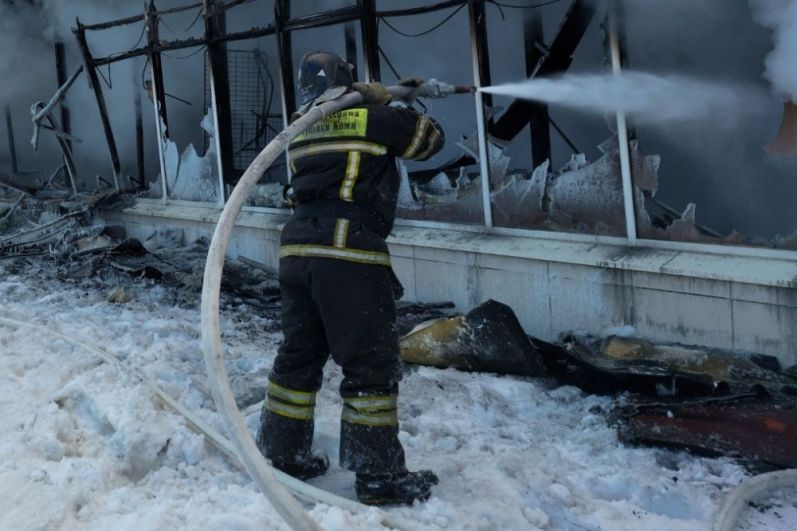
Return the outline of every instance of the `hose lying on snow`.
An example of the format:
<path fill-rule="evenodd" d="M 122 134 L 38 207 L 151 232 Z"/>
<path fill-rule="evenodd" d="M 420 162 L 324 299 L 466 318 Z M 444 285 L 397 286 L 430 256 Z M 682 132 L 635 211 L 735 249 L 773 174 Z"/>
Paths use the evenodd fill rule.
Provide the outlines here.
<path fill-rule="evenodd" d="M 217 409 L 224 419 L 246 470 L 273 506 L 293 530 L 313 530 L 319 528 L 301 508 L 297 502 L 274 478 L 274 471 L 260 453 L 236 404 L 225 367 L 221 339 L 219 311 L 221 277 L 228 243 L 237 217 L 243 205 L 264 172 L 287 147 L 292 139 L 321 119 L 342 109 L 362 103 L 362 95 L 352 91 L 335 100 L 325 102 L 312 108 L 273 139 L 258 155 L 247 169 L 232 192 L 219 218 L 209 249 L 203 280 L 201 328 L 204 354 L 210 383 Z M 450 85 L 429 82 L 420 95 L 439 97 L 461 91 Z M 406 87 L 390 87 L 391 93 L 402 97 L 413 89 Z M 298 481 L 297 490 L 303 489 L 303 483 Z"/>
<path fill-rule="evenodd" d="M 762 474 L 751 478 L 739 485 L 726 499 L 712 527 L 712 531 L 732 531 L 737 525 L 739 515 L 751 498 L 771 489 L 797 486 L 797 469 L 791 469 Z M 398 516 L 391 515 L 317 488 L 302 482 L 278 470 L 272 471 L 276 479 L 295 495 L 310 502 L 333 505 L 356 514 L 364 510 L 379 511 L 382 523 L 391 527 L 408 530 L 423 530 L 426 526 Z M 137 377 L 150 388 L 158 399 L 186 419 L 191 429 L 203 434 L 210 443 L 237 464 L 242 465 L 242 461 L 233 443 L 172 397 L 159 388 L 156 383 L 138 371 L 135 371 Z M 71 337 L 46 327 L 8 318 L 0 317 L 0 325 L 12 328 L 28 328 L 50 335 L 94 354 L 118 368 L 124 369 L 119 357 L 99 347 Z"/>
<path fill-rule="evenodd" d="M 714 523 L 712 531 L 732 531 L 737 527 L 738 519 L 743 509 L 752 498 L 769 490 L 785 487 L 797 487 L 797 469 L 789 469 L 762 474 L 752 477 L 741 484 L 727 497 Z"/>
<path fill-rule="evenodd" d="M 102 348 L 79 339 L 68 336 L 50 328 L 14 319 L 0 317 L 0 326 L 15 328 L 27 328 L 53 337 L 98 356 L 121 371 L 127 370 L 132 373 L 146 385 L 161 402 L 186 419 L 190 428 L 205 436 L 207 441 L 241 467 L 243 462 L 234 444 L 198 416 L 161 389 L 156 383 L 141 372 L 132 367 L 124 368 L 120 357 Z M 427 529 L 424 525 L 398 516 L 389 514 L 373 507 L 369 507 L 348 499 L 309 485 L 278 470 L 273 470 L 274 477 L 291 493 L 312 503 L 321 503 L 342 508 L 353 513 L 359 513 L 367 510 L 377 511 L 383 524 L 393 528 L 416 531 Z"/>

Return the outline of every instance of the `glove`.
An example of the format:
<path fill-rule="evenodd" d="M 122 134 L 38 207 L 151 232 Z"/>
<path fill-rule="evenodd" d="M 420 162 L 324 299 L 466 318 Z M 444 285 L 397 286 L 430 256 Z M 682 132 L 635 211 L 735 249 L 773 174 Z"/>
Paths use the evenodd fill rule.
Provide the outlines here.
<path fill-rule="evenodd" d="M 385 105 L 389 103 L 393 98 L 384 85 L 378 82 L 366 83 L 361 83 L 357 82 L 352 84 L 352 89 L 363 96 L 363 102 L 366 104 Z"/>
<path fill-rule="evenodd" d="M 417 98 L 420 91 L 421 87 L 425 82 L 423 78 L 415 76 L 417 77 L 412 77 L 404 78 L 398 81 L 397 85 L 404 87 L 409 87 L 413 89 L 408 95 L 400 99 L 408 105 L 412 105 Z"/>

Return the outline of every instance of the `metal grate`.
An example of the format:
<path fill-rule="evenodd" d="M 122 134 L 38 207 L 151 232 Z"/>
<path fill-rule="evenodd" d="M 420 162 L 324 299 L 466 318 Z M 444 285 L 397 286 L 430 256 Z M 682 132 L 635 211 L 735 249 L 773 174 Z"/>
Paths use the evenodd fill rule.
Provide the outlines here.
<path fill-rule="evenodd" d="M 246 169 L 255 157 L 283 128 L 282 114 L 272 112 L 280 107 L 278 88 L 269 66 L 267 55 L 259 50 L 228 50 L 228 69 L 233 147 L 233 161 L 234 171 L 239 175 Z M 260 182 L 277 182 L 285 179 L 284 154 L 272 166 Z M 210 107 L 211 97 L 209 60 L 205 60 L 205 96 L 206 108 Z"/>

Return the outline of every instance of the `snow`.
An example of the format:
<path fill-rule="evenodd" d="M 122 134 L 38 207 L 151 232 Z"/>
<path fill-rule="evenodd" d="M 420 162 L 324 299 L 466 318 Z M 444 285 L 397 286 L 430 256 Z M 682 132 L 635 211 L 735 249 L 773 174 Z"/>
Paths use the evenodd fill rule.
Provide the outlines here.
<path fill-rule="evenodd" d="M 189 429 L 181 417 L 160 407 L 149 388 L 133 374 L 137 368 L 219 430 L 225 432 L 210 400 L 200 347 L 198 297 L 166 286 L 107 273 L 80 282 L 64 283 L 39 269 L 47 262 L 0 262 L 0 316 L 41 325 L 102 347 L 122 358 L 123 370 L 102 362 L 92 354 L 43 334 L 0 326 L 0 529 L 126 530 L 195 529 L 288 529 L 246 475 Z M 556 387 L 553 382 L 407 366 L 400 396 L 401 436 L 411 469 L 432 468 L 442 478 L 429 502 L 386 510 L 442 529 L 706 530 L 728 491 L 745 478 L 747 473 L 734 460 L 700 458 L 681 451 L 624 447 L 605 419 L 611 399 L 584 394 L 574 387 Z M 273 318 L 229 299 L 223 306 L 222 324 L 230 372 L 241 394 L 261 389 L 281 336 Z M 333 463 L 328 475 L 312 481 L 317 486 L 353 499 L 353 474 L 336 467 L 340 406 L 337 389 L 342 377 L 338 368 L 328 364 L 317 410 L 316 447 L 329 453 Z M 744 512 L 744 529 L 794 529 L 797 519 L 794 494 L 783 490 Z M 369 530 L 381 528 L 376 509 L 357 514 L 322 504 L 304 507 L 325 530 Z M 129 303 L 111 303 L 108 296 L 120 288 L 128 294 Z M 254 430 L 258 416 L 255 412 L 247 420 Z"/>

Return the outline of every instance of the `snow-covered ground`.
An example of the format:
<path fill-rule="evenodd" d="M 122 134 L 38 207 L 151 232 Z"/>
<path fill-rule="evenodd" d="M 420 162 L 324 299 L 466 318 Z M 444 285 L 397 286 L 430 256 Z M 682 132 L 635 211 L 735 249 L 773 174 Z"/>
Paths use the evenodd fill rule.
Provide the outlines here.
<path fill-rule="evenodd" d="M 700 458 L 681 451 L 624 447 L 603 418 L 611 400 L 545 381 L 414 367 L 407 367 L 400 398 L 401 435 L 411 468 L 432 468 L 442 479 L 428 503 L 386 510 L 445 529 L 706 530 L 728 491 L 747 476 L 734 460 Z M 159 407 L 151 391 L 129 370 L 120 370 L 63 341 L 20 329 L 0 327 L 0 528 L 4 530 L 47 529 L 137 530 L 194 529 L 288 529 L 245 475 L 190 429 L 181 417 Z M 23 266 L 24 262 L 0 262 L 0 316 L 35 323 L 98 345 L 122 357 L 124 366 L 138 368 L 216 428 L 223 429 L 210 399 L 200 347 L 198 298 L 152 282 L 111 274 L 67 284 L 37 270 L 45 260 Z M 248 306 L 232 303 L 223 312 L 224 339 L 237 390 L 257 400 L 280 339 L 278 323 Z M 341 376 L 338 368 L 329 365 L 317 411 L 316 445 L 331 456 L 333 464 L 328 476 L 312 481 L 315 485 L 353 499 L 353 475 L 335 466 L 341 402 L 336 393 Z M 742 524 L 747 529 L 797 529 L 796 493 L 783 491 L 747 510 Z M 380 528 L 375 510 L 357 516 L 334 507 L 319 505 L 305 507 L 324 529 L 367 530 Z M 120 285 L 133 300 L 123 303 L 109 302 L 109 293 Z M 254 430 L 258 415 L 248 418 Z"/>

